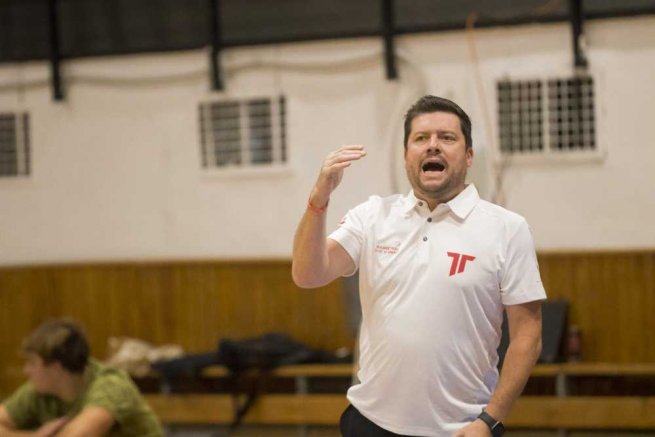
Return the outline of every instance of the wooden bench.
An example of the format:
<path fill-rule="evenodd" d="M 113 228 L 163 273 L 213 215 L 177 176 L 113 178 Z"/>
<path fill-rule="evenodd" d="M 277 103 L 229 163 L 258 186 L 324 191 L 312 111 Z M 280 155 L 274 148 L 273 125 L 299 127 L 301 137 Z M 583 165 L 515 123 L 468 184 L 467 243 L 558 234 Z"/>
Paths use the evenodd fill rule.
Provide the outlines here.
<path fill-rule="evenodd" d="M 518 428 L 590 429 L 655 429 L 655 397 L 582 397 L 526 396 L 519 399 L 506 422 L 507 426 Z M 348 403 L 344 395 L 334 394 L 315 394 L 307 395 L 281 394 L 268 394 L 260 397 L 244 419 L 245 423 L 269 425 L 292 424 L 335 425 Z M 231 396 L 222 394 L 182 394 L 180 395 L 146 395 L 146 399 L 164 423 L 187 424 L 229 424 L 233 417 L 232 412 L 233 405 Z"/>
<path fill-rule="evenodd" d="M 244 423 L 272 425 L 293 424 L 335 425 L 348 402 L 344 394 L 265 394 L 260 396 L 244 418 Z M 233 418 L 233 397 L 227 394 L 157 394 L 144 396 L 163 423 L 186 424 L 229 424 Z"/>
<path fill-rule="evenodd" d="M 524 396 L 518 399 L 507 421 L 507 425 L 516 428 L 592 429 L 637 430 L 655 429 L 655 396 L 644 397 L 618 396 L 603 397 L 595 396 L 573 396 L 569 397 L 549 396 Z"/>
<path fill-rule="evenodd" d="M 304 365 L 293 365 L 276 368 L 270 373 L 274 376 L 279 377 L 348 377 L 353 375 L 353 364 L 306 364 Z M 224 377 L 228 375 L 228 369 L 222 366 L 216 365 L 205 368 L 202 372 L 202 377 Z"/>
<path fill-rule="evenodd" d="M 552 377 L 556 379 L 556 396 L 521 396 L 506 421 L 508 427 L 519 428 L 574 429 L 632 429 L 636 430 L 655 429 L 655 396 L 570 396 L 567 387 L 569 378 L 580 376 L 606 376 L 615 377 L 636 376 L 655 377 L 655 364 L 566 363 L 562 364 L 535 366 L 532 377 Z M 272 372 L 273 376 L 296 379 L 296 394 L 262 394 L 244 419 L 244 423 L 270 425 L 291 424 L 306 425 L 336 425 L 341 413 L 348 403 L 344 394 L 307 394 L 307 379 L 317 377 L 350 377 L 353 372 L 352 365 L 298 365 L 279 368 Z M 233 398 L 228 394 L 147 394 L 146 399 L 165 424 L 229 424 L 233 416 Z M 202 377 L 219 378 L 227 375 L 226 369 L 216 366 L 205 370 Z"/>

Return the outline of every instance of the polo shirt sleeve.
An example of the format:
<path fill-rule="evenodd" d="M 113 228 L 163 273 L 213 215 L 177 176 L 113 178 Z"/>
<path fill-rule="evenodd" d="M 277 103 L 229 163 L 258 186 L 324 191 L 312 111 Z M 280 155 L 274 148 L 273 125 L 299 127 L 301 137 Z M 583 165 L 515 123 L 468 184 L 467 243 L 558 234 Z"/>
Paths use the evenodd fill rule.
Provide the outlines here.
<path fill-rule="evenodd" d="M 29 383 L 25 383 L 10 396 L 3 404 L 7 412 L 17 429 L 30 429 L 34 428 L 38 425 L 37 412 L 37 394 Z"/>
<path fill-rule="evenodd" d="M 503 268 L 501 274 L 500 290 L 502 303 L 506 305 L 514 305 L 533 301 L 546 299 L 546 294 L 540 276 L 533 238 L 526 220 L 522 219 L 508 240 Z"/>
<path fill-rule="evenodd" d="M 365 237 L 364 226 L 366 222 L 366 216 L 368 215 L 370 200 L 348 211 L 348 212 L 341 220 L 338 227 L 328 237 L 341 245 L 351 257 L 355 265 L 355 269 L 344 276 L 351 276 L 359 269 L 361 252 Z"/>
<path fill-rule="evenodd" d="M 119 424 L 124 422 L 127 417 L 139 408 L 138 402 L 139 394 L 135 386 L 123 377 L 115 372 L 111 374 L 103 375 L 95 380 L 89 390 L 83 407 L 93 406 L 102 407 L 109 411 L 114 418 Z"/>

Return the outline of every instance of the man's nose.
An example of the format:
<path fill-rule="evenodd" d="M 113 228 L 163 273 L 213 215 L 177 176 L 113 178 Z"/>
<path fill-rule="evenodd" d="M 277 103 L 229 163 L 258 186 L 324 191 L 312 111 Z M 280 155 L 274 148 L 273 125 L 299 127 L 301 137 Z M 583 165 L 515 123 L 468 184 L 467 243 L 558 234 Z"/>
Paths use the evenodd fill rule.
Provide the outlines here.
<path fill-rule="evenodd" d="M 437 137 L 437 135 L 431 135 L 427 148 L 428 153 L 440 153 L 441 149 L 439 141 Z"/>

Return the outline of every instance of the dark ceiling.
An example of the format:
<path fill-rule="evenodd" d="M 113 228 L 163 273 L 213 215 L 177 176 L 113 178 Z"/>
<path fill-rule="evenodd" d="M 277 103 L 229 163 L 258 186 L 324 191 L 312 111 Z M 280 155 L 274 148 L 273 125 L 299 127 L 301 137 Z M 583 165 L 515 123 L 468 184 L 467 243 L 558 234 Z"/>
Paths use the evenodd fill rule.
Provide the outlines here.
<path fill-rule="evenodd" d="M 484 27 L 540 22 L 564 21 L 568 19 L 569 0 L 350 0 L 0 0 L 0 62 L 49 59 L 52 48 L 52 17 L 55 17 L 59 57 L 65 59 L 90 56 L 185 50 L 210 46 L 213 34 L 217 36 L 216 42 L 225 47 L 323 39 L 349 38 L 382 35 L 383 11 L 385 4 L 390 7 L 393 23 L 392 34 L 399 34 L 460 29 L 464 27 L 468 15 L 474 11 L 478 17 L 475 25 Z M 648 14 L 655 14 L 655 0 L 585 0 L 584 5 L 584 19 L 591 19 Z M 212 15 L 219 32 L 212 34 Z M 212 1 L 216 7 L 217 13 L 212 13 Z"/>

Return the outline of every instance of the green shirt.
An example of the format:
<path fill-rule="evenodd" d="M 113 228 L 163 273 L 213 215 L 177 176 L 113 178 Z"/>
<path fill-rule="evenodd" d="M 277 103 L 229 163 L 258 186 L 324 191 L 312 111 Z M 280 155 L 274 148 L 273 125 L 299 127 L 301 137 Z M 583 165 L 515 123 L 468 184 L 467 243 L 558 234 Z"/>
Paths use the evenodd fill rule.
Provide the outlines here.
<path fill-rule="evenodd" d="M 131 379 L 124 371 L 108 367 L 91 358 L 84 373 L 85 389 L 73 403 L 66 403 L 55 396 L 37 393 L 30 383 L 25 383 L 3 403 L 7 412 L 18 429 L 35 429 L 47 421 L 64 416 L 73 417 L 80 413 L 86 406 L 95 406 L 104 408 L 109 411 L 115 421 L 108 435 L 110 437 L 163 437 L 160 423 L 141 395 L 138 389 Z"/>

